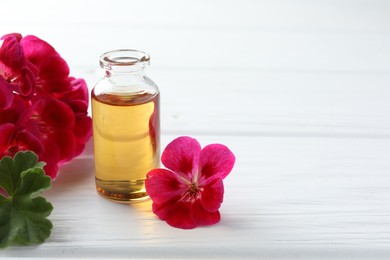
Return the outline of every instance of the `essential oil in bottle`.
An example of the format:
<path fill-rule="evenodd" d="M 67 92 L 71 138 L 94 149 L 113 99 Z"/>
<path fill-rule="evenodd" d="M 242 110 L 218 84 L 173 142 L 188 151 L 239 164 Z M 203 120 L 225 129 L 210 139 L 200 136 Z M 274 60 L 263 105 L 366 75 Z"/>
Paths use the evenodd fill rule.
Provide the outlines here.
<path fill-rule="evenodd" d="M 127 203 L 147 199 L 144 182 L 148 171 L 159 166 L 160 147 L 159 104 L 159 92 L 156 85 L 144 75 L 143 70 L 145 66 L 149 64 L 149 58 L 145 53 L 131 50 L 121 50 L 103 54 L 101 58 L 101 65 L 106 71 L 106 75 L 95 87 L 92 92 L 92 105 L 93 133 L 95 164 L 95 175 L 97 192 L 104 197 L 115 201 Z"/>

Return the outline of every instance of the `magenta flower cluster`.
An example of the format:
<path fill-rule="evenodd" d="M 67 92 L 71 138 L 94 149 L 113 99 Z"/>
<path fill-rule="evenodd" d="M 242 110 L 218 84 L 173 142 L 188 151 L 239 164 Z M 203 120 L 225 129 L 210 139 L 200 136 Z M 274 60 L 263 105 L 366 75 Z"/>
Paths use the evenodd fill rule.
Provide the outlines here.
<path fill-rule="evenodd" d="M 18 151 L 33 150 L 38 156 L 40 161 L 46 161 L 45 172 L 54 179 L 57 173 L 59 164 L 70 160 L 82 152 L 86 142 L 92 136 L 91 119 L 87 113 L 89 99 L 87 86 L 84 80 L 69 76 L 69 68 L 66 62 L 56 51 L 53 47 L 46 42 L 32 35 L 23 37 L 16 33 L 2 36 L 0 44 L 0 159 L 4 156 L 14 156 Z"/>

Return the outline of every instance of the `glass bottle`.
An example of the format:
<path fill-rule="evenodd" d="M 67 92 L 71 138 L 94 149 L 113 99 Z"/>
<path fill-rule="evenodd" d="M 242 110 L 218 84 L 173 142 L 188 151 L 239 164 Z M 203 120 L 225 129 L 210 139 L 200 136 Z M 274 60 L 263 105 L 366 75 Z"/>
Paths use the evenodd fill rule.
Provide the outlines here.
<path fill-rule="evenodd" d="M 105 75 L 94 87 L 91 94 L 92 103 L 93 135 L 95 163 L 95 176 L 97 192 L 104 197 L 114 201 L 128 203 L 148 199 L 144 184 L 147 172 L 159 166 L 160 145 L 159 96 L 159 90 L 155 83 L 145 75 L 144 70 L 150 63 L 150 58 L 148 54 L 136 50 L 124 49 L 107 52 L 100 56 L 100 66 L 105 71 Z"/>

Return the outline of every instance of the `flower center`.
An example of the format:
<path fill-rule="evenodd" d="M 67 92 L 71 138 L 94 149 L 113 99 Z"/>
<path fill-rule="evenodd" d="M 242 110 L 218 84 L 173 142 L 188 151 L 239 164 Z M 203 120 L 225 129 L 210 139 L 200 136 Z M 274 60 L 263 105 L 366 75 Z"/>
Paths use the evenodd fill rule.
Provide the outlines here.
<path fill-rule="evenodd" d="M 198 187 L 198 183 L 194 182 L 196 183 L 191 183 L 188 185 L 189 191 L 192 195 L 195 195 L 198 191 L 199 190 Z"/>

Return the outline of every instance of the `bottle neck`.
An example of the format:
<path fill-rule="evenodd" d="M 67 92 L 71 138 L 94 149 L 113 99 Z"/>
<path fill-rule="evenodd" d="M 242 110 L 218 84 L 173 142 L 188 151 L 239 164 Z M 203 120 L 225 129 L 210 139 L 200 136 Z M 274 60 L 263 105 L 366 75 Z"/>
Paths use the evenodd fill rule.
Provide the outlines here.
<path fill-rule="evenodd" d="M 145 70 L 149 65 L 149 55 L 143 52 L 134 50 L 118 50 L 105 53 L 100 58 L 100 65 L 102 68 L 104 73 L 103 84 L 98 88 L 97 93 L 105 91 L 107 93 L 120 93 L 121 95 L 125 93 L 129 94 L 136 93 L 158 93 L 157 87 L 145 74 Z"/>
<path fill-rule="evenodd" d="M 104 72 L 104 76 L 108 78 L 115 77 L 129 77 L 127 76 L 136 77 L 141 77 L 145 76 L 145 72 L 144 68 L 140 69 L 139 69 L 127 67 L 125 68 L 115 69 L 111 68 L 109 69 L 105 68 Z"/>
<path fill-rule="evenodd" d="M 150 59 L 149 55 L 141 51 L 128 49 L 121 49 L 123 50 L 118 50 L 107 52 L 100 56 L 100 65 L 105 71 L 106 78 L 107 77 L 127 75 L 144 75 L 144 71 L 146 67 L 148 67 L 150 63 Z"/>

